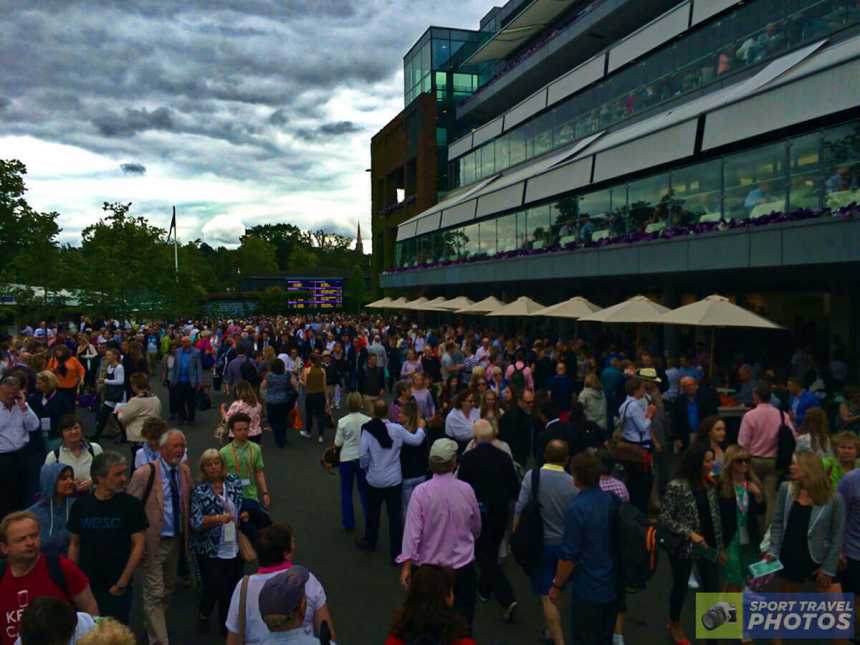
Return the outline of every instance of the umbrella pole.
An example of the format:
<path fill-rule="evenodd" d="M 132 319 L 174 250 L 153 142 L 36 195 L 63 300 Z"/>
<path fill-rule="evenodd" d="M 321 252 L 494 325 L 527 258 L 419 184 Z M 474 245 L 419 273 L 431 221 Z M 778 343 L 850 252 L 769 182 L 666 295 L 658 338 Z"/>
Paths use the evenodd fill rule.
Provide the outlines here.
<path fill-rule="evenodd" d="M 715 341 L 716 327 L 712 328 L 710 350 L 709 373 L 709 378 L 713 378 L 714 363 L 715 353 Z"/>

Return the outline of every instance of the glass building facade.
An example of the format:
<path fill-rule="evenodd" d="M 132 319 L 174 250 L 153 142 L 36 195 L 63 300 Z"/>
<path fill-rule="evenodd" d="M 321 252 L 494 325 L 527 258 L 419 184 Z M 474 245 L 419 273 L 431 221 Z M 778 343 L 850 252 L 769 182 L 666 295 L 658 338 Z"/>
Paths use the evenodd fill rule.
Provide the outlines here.
<path fill-rule="evenodd" d="M 617 124 L 639 113 L 707 86 L 725 81 L 732 73 L 767 60 L 851 26 L 860 25 L 860 2 L 856 0 L 756 0 L 744 4 L 688 33 L 676 41 L 656 50 L 592 86 L 577 93 L 495 139 L 450 162 L 448 176 L 450 188 L 464 186 Z"/>
<path fill-rule="evenodd" d="M 409 104 L 422 93 L 434 93 L 439 101 L 461 102 L 473 94 L 479 85 L 477 75 L 452 71 L 457 67 L 456 62 L 458 52 L 467 45 L 471 45 L 480 38 L 480 32 L 445 28 L 431 27 L 404 57 L 404 92 L 405 106 Z"/>
<path fill-rule="evenodd" d="M 726 220 L 753 219 L 772 213 L 807 208 L 837 208 L 860 200 L 860 120 L 854 120 L 837 126 L 815 130 L 729 154 L 688 164 L 646 177 L 564 195 L 552 201 L 399 242 L 396 249 L 396 266 L 407 267 L 436 261 L 465 259 L 474 256 L 490 257 L 514 250 L 537 250 L 551 246 L 585 242 L 634 233 L 655 233 L 667 227 Z"/>

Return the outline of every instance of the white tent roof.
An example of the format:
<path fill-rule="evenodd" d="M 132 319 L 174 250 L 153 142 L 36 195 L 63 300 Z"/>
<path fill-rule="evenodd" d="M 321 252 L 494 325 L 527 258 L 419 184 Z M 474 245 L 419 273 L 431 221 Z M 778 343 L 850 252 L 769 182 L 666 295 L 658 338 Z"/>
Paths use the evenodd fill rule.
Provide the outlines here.
<path fill-rule="evenodd" d="M 578 319 L 596 312 L 600 310 L 600 307 L 584 298 L 578 296 L 570 299 L 534 312 L 529 315 L 534 316 L 540 316 L 570 319 Z"/>
<path fill-rule="evenodd" d="M 468 307 L 473 304 L 472 300 L 466 297 L 460 296 L 443 303 L 435 305 L 435 307 L 451 311 L 456 311 Z"/>
<path fill-rule="evenodd" d="M 502 307 L 487 314 L 487 316 L 495 317 L 496 316 L 528 316 L 533 312 L 545 308 L 543 305 L 526 296 L 522 296 L 510 303 Z"/>
<path fill-rule="evenodd" d="M 659 322 L 667 324 L 672 324 L 717 327 L 732 327 L 782 329 L 780 326 L 750 311 L 731 302 L 725 297 L 718 295 L 710 295 L 704 299 L 668 312 L 660 317 Z"/>
<path fill-rule="evenodd" d="M 405 297 L 401 297 L 391 301 L 382 308 L 395 309 L 402 308 L 408 302 Z"/>
<path fill-rule="evenodd" d="M 670 310 L 640 294 L 627 300 L 579 319 L 583 322 L 624 323 L 655 323 L 662 322 L 659 317 Z"/>
<path fill-rule="evenodd" d="M 365 305 L 366 308 L 385 308 L 391 301 L 391 297 L 385 297 L 380 299 L 379 299 Z"/>
<path fill-rule="evenodd" d="M 504 306 L 507 304 L 493 296 L 490 296 L 462 309 L 459 310 L 455 313 L 462 314 L 469 314 L 482 315 L 498 309 Z"/>

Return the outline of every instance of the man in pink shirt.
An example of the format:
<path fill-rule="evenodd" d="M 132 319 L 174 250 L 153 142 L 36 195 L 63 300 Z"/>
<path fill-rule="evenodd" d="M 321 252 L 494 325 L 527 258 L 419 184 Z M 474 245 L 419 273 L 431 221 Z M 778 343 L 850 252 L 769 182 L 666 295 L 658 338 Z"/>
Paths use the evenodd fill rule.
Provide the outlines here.
<path fill-rule="evenodd" d="M 396 561 L 402 565 L 401 583 L 405 589 L 410 585 L 412 567 L 430 564 L 453 569 L 455 573 L 454 596 L 454 608 L 463 615 L 471 627 L 474 617 L 477 581 L 474 564 L 475 556 L 475 542 L 481 531 L 481 514 L 474 491 L 470 485 L 456 478 L 458 443 L 450 439 L 438 439 L 432 445 L 429 457 L 432 479 L 416 487 L 410 499 L 406 519 L 401 552 Z"/>
<path fill-rule="evenodd" d="M 752 455 L 752 469 L 764 484 L 767 507 L 764 526 L 769 525 L 774 511 L 779 473 L 776 468 L 776 460 L 780 425 L 784 424 L 797 434 L 788 416 L 770 404 L 772 390 L 768 384 L 762 382 L 756 386 L 753 396 L 755 407 L 743 416 L 738 438 L 738 444 Z"/>

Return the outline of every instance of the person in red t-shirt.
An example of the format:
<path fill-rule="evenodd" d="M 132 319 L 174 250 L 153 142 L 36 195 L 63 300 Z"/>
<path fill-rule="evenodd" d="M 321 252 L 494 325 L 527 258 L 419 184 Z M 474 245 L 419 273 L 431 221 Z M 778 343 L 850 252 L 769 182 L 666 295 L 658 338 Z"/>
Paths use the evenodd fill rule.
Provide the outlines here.
<path fill-rule="evenodd" d="M 0 583 L 0 645 L 12 645 L 18 636 L 21 617 L 25 609 L 33 599 L 40 597 L 54 597 L 73 604 L 79 611 L 98 616 L 98 607 L 90 588 L 86 575 L 72 562 L 63 556 L 59 556 L 59 567 L 65 581 L 65 592 L 53 581 L 46 556 L 40 554 L 40 530 L 37 517 L 32 512 L 22 511 L 7 515 L 0 523 L 0 553 L 7 561 Z"/>
<path fill-rule="evenodd" d="M 469 635 L 469 628 L 463 616 L 453 610 L 454 595 L 453 590 L 455 577 L 453 570 L 433 565 L 424 565 L 413 570 L 404 606 L 396 611 L 390 632 L 384 645 L 402 645 L 422 637 L 429 637 L 444 645 L 475 645 L 475 641 Z"/>

